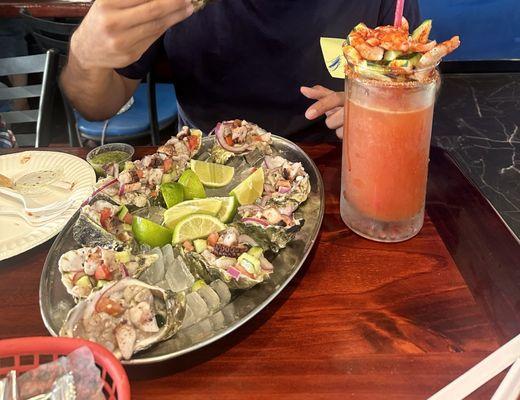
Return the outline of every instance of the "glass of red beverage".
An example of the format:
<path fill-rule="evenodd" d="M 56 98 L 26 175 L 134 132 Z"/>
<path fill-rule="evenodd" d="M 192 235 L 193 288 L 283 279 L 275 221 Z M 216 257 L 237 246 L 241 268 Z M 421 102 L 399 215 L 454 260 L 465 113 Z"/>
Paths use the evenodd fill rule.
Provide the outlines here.
<path fill-rule="evenodd" d="M 430 78 L 419 81 L 392 79 L 387 80 L 371 79 L 368 74 L 359 73 L 359 68 L 354 69 L 347 66 L 345 88 L 346 92 L 340 208 L 343 221 L 356 233 L 368 239 L 384 242 L 397 242 L 406 240 L 416 235 L 423 226 L 430 143 L 433 113 L 436 91 L 440 81 L 439 75 L 433 67 L 424 74 Z"/>

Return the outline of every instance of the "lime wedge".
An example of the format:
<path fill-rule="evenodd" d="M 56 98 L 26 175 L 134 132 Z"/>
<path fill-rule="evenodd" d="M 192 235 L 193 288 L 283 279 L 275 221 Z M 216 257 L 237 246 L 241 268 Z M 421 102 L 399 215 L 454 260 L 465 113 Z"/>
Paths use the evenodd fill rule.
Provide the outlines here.
<path fill-rule="evenodd" d="M 235 196 L 240 204 L 241 205 L 245 205 L 254 203 L 262 194 L 263 190 L 264 180 L 264 173 L 263 168 L 259 168 L 249 176 L 242 182 L 233 189 L 230 194 Z"/>
<path fill-rule="evenodd" d="M 162 226 L 151 221 L 134 215 L 132 222 L 132 229 L 135 239 L 142 244 L 147 244 L 153 247 L 160 247 L 171 242 L 172 235 L 172 231 Z"/>
<path fill-rule="evenodd" d="M 222 204 L 222 200 L 219 198 L 207 198 L 205 199 L 198 199 L 182 202 L 168 209 L 164 214 L 164 225 L 170 229 L 174 229 L 179 221 L 189 215 L 194 214 L 205 214 L 215 216 L 220 211 Z"/>
<path fill-rule="evenodd" d="M 193 159 L 192 158 L 190 166 L 192 171 L 194 171 L 204 186 L 216 188 L 225 186 L 230 183 L 233 178 L 234 174 L 234 168 L 229 166 L 214 163 L 210 163 Z"/>
<path fill-rule="evenodd" d="M 228 197 L 221 197 L 218 199 L 222 200 L 222 205 L 216 216 L 219 220 L 225 223 L 231 222 L 236 213 L 238 206 L 238 202 L 235 196 L 230 196 Z"/>
<path fill-rule="evenodd" d="M 160 185 L 160 190 L 164 200 L 166 204 L 167 208 L 170 208 L 177 204 L 182 202 L 184 199 L 184 187 L 179 183 L 165 183 Z"/>
<path fill-rule="evenodd" d="M 180 177 L 178 181 L 184 188 L 184 198 L 188 200 L 198 198 L 205 198 L 206 194 L 203 186 L 200 180 L 196 174 L 191 169 L 187 169 L 189 170 L 184 171 Z"/>
<path fill-rule="evenodd" d="M 205 238 L 210 234 L 214 232 L 219 232 L 225 229 L 226 227 L 220 220 L 215 217 L 205 214 L 194 214 L 186 217 L 180 221 L 174 228 L 172 242 L 174 244 L 183 242 L 187 240 L 192 240 L 201 238 Z"/>

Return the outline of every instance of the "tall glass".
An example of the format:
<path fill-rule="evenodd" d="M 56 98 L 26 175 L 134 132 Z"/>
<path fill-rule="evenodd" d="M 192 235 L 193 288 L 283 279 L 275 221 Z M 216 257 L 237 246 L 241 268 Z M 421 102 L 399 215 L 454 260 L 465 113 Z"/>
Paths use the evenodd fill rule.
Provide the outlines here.
<path fill-rule="evenodd" d="M 342 219 L 354 232 L 368 239 L 385 242 L 397 242 L 406 240 L 416 235 L 423 226 L 430 140 L 436 89 L 440 80 L 437 71 L 430 71 L 425 82 L 368 79 L 352 72 L 347 66 L 344 134 L 343 141 L 342 179 L 340 206 Z"/>

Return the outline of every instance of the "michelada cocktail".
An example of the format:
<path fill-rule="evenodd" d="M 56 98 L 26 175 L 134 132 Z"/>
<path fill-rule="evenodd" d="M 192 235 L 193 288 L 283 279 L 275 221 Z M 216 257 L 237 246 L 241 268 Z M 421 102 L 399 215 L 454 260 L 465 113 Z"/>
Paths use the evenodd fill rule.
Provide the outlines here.
<path fill-rule="evenodd" d="M 346 74 L 346 90 L 341 200 L 341 217 L 353 231 L 369 239 L 387 242 L 395 242 L 408 239 L 417 234 L 423 225 L 429 149 L 435 96 L 440 80 L 436 67 L 440 59 L 460 45 L 458 36 L 440 44 L 428 39 L 431 26 L 431 20 L 424 21 L 410 36 L 405 18 L 399 26 L 385 26 L 371 29 L 363 24 L 358 24 L 349 35 L 343 50 L 347 59 Z"/>

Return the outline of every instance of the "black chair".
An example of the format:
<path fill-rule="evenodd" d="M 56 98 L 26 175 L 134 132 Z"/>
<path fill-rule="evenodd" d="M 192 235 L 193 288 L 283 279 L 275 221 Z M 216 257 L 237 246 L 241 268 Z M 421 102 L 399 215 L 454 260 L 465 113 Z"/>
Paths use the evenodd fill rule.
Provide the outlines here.
<path fill-rule="evenodd" d="M 71 145 L 81 145 L 80 135 L 85 138 L 96 141 L 124 141 L 150 135 L 152 145 L 158 145 L 160 141 L 160 129 L 175 121 L 177 114 L 176 100 L 174 88 L 169 85 L 156 83 L 151 72 L 147 77 L 147 82 L 135 93 L 136 107 L 144 107 L 147 112 L 128 113 L 128 122 L 124 114 L 118 117 L 115 124 L 110 125 L 110 121 L 103 123 L 94 123 L 87 121 L 80 116 L 76 116 L 74 111 L 63 92 L 61 92 L 66 116 L 69 139 Z M 64 59 L 67 55 L 70 38 L 78 23 L 61 22 L 47 19 L 37 18 L 30 15 L 27 10 L 23 9 L 19 12 L 30 33 L 41 48 L 45 50 L 55 48 Z M 171 106 L 161 103 L 158 111 L 157 98 L 173 102 Z M 144 121 L 141 116 L 147 114 L 148 121 Z M 136 129 L 130 127 L 137 122 Z"/>
<path fill-rule="evenodd" d="M 21 17 L 29 31 L 30 35 L 34 38 L 39 47 L 45 51 L 50 49 L 54 49 L 61 55 L 66 56 L 68 52 L 70 37 L 79 24 L 79 20 L 73 23 L 57 21 L 33 17 L 26 9 L 23 9 L 19 12 Z"/>
<path fill-rule="evenodd" d="M 57 54 L 53 49 L 44 54 L 0 59 L 0 76 L 43 73 L 41 84 L 33 84 L 25 86 L 0 88 L 0 100 L 28 99 L 30 104 L 34 98 L 39 98 L 39 106 L 35 109 L 20 111 L 8 111 L 0 113 L 1 118 L 16 132 L 16 125 L 27 124 L 35 125 L 34 133 L 24 134 L 16 134 L 17 141 L 20 146 L 29 146 L 40 147 L 49 145 L 52 135 L 52 113 L 55 93 L 58 85 L 57 81 L 58 61 Z"/>

